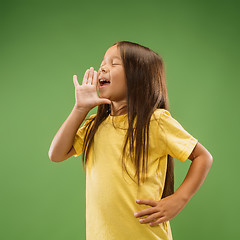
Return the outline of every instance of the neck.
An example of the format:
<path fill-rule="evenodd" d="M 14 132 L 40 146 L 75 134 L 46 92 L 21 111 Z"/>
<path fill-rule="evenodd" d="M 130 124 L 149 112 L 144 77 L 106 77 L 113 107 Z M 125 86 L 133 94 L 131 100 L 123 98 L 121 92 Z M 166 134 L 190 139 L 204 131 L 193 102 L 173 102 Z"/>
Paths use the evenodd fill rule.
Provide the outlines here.
<path fill-rule="evenodd" d="M 112 101 L 111 104 L 111 115 L 113 116 L 117 116 L 122 115 L 127 113 L 127 105 L 126 101 L 118 102 L 116 102 Z"/>

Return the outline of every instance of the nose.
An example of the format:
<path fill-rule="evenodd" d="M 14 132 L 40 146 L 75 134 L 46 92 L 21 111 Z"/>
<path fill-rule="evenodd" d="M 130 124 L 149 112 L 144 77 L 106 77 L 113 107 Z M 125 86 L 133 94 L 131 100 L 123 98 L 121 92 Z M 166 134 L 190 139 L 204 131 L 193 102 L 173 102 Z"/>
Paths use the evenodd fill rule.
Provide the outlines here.
<path fill-rule="evenodd" d="M 100 67 L 100 72 L 106 72 L 106 68 L 107 67 L 104 66 Z"/>
<path fill-rule="evenodd" d="M 98 79 L 99 77 L 101 74 L 101 73 L 105 73 L 106 72 L 104 68 L 102 67 L 100 67 L 98 71 Z"/>

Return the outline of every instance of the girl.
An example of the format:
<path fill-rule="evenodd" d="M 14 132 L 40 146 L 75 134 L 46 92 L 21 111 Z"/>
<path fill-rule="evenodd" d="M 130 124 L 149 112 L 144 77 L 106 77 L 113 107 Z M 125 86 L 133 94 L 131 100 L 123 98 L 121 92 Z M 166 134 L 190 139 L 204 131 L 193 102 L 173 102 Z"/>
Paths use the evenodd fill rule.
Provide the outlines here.
<path fill-rule="evenodd" d="M 202 184 L 212 164 L 213 159 L 210 153 L 191 135 L 169 113 L 168 99 L 163 60 L 158 54 L 148 48 L 129 41 L 120 41 L 111 46 L 106 52 L 98 72 L 91 68 L 86 71 L 81 86 L 78 82 L 77 75 L 72 76 L 75 87 L 75 104 L 72 111 L 55 136 L 50 147 L 49 154 L 50 159 L 55 162 L 60 162 L 67 159 L 73 155 L 77 157 L 82 153 L 82 159 L 83 167 L 86 172 L 86 240 L 127 240 L 131 239 L 146 240 L 166 240 L 173 239 L 169 221 L 180 212 Z M 192 162 L 186 177 L 178 189 L 174 193 L 174 166 L 173 157 L 183 162 L 190 158 Z M 86 118 L 89 111 L 98 105 L 97 113 Z M 86 122 L 80 127 L 85 118 Z M 98 97 L 97 87 L 99 91 Z"/>

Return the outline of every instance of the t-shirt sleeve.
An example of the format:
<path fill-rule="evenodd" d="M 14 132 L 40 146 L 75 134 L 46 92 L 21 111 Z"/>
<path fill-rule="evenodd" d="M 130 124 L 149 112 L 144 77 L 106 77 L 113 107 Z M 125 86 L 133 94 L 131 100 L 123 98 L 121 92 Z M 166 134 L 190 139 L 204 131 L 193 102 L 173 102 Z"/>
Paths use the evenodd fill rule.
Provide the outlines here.
<path fill-rule="evenodd" d="M 173 118 L 168 110 L 164 109 L 161 114 L 160 117 L 160 123 L 162 127 L 164 134 L 163 133 L 165 145 L 165 153 L 170 155 L 174 158 L 178 159 L 183 162 L 188 159 L 188 158 L 196 145 L 198 141 L 197 139 L 193 137 L 190 133 L 187 132 L 177 120 Z"/>
<path fill-rule="evenodd" d="M 86 131 L 86 127 L 88 123 L 95 115 L 96 117 L 96 114 L 92 114 L 91 116 L 87 118 L 87 119 L 83 125 L 83 126 L 78 129 L 75 135 L 73 143 L 73 146 L 76 152 L 76 154 L 72 155 L 76 157 L 79 156 L 82 152 L 82 150 L 84 138 Z"/>

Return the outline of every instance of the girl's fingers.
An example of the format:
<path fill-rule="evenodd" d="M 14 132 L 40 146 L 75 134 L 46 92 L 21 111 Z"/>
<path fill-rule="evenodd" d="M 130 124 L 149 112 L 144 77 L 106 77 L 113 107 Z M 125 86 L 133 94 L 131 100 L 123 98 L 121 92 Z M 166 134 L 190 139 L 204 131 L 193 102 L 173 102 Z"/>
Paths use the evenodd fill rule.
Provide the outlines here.
<path fill-rule="evenodd" d="M 87 69 L 84 75 L 83 79 L 82 84 L 87 84 L 92 85 L 93 83 L 93 79 L 95 75 L 95 72 L 93 67 L 89 68 L 91 69 Z"/>
<path fill-rule="evenodd" d="M 73 80 L 75 87 L 79 86 L 78 80 L 77 79 L 77 75 L 73 75 Z"/>
<path fill-rule="evenodd" d="M 97 85 L 97 71 L 94 71 L 93 81 L 93 85 Z"/>
<path fill-rule="evenodd" d="M 89 78 L 88 78 L 87 82 L 90 86 L 92 84 L 93 74 L 93 69 L 95 68 L 91 67 L 90 70 L 89 74 Z"/>
<path fill-rule="evenodd" d="M 84 75 L 83 81 L 82 84 L 86 84 L 87 82 L 88 77 L 89 73 L 89 69 L 87 69 Z"/>

